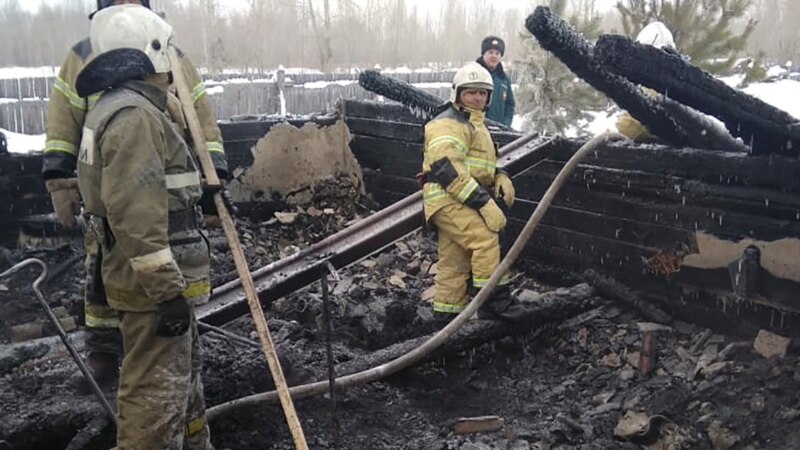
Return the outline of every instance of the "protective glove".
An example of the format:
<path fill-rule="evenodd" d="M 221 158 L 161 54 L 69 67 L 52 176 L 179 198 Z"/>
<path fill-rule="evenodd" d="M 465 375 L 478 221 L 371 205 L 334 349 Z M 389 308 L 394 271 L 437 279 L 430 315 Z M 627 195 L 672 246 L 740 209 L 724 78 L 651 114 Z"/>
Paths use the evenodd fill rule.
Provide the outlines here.
<path fill-rule="evenodd" d="M 494 198 L 498 199 L 502 198 L 504 203 L 508 208 L 512 208 L 515 198 L 515 190 L 511 178 L 506 173 L 501 171 L 495 176 L 494 185 Z"/>
<path fill-rule="evenodd" d="M 506 226 L 506 217 L 498 206 L 495 201 L 490 199 L 486 204 L 481 207 L 478 211 L 485 222 L 489 230 L 498 233 Z"/>
<path fill-rule="evenodd" d="M 225 188 L 224 184 L 218 185 L 211 185 L 203 184 L 203 194 L 199 202 L 204 215 L 215 216 L 219 216 L 213 197 L 215 193 L 220 192 L 223 198 L 223 202 L 231 215 L 235 217 L 238 213 L 238 210 L 229 191 Z"/>
<path fill-rule="evenodd" d="M 157 314 L 156 335 L 162 337 L 173 337 L 180 336 L 186 333 L 189 327 L 191 319 L 191 309 L 186 299 L 181 294 L 179 296 L 167 301 L 158 304 Z"/>
<path fill-rule="evenodd" d="M 45 181 L 46 190 L 50 193 L 53 208 L 60 223 L 66 227 L 71 229 L 75 227 L 76 223 L 76 217 L 80 212 L 80 197 L 77 178 L 70 178 L 60 179 L 56 178 Z"/>

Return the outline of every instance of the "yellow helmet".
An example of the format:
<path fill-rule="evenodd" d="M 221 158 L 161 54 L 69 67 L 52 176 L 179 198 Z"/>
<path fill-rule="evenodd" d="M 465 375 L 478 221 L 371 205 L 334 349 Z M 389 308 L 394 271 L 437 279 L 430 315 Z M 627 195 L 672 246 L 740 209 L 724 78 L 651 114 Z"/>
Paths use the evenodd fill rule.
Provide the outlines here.
<path fill-rule="evenodd" d="M 493 89 L 493 80 L 491 74 L 482 66 L 476 62 L 470 62 L 457 71 L 454 77 L 451 89 L 450 101 L 454 104 L 458 101 L 458 95 L 462 89 L 469 88 L 475 88 L 486 89 L 489 93 L 489 98 L 487 102 L 487 107 L 491 100 L 491 96 Z"/>

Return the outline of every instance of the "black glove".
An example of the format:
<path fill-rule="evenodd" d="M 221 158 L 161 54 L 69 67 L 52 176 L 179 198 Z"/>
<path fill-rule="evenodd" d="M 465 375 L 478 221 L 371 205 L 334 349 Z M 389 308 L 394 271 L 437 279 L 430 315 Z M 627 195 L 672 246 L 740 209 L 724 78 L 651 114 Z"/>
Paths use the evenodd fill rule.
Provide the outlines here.
<path fill-rule="evenodd" d="M 224 185 L 209 185 L 203 184 L 203 194 L 199 202 L 204 215 L 219 216 L 213 197 L 215 193 L 220 192 L 222 196 L 223 202 L 231 215 L 235 217 L 238 213 L 238 210 L 229 191 L 225 187 Z"/>
<path fill-rule="evenodd" d="M 191 309 L 186 299 L 182 295 L 162 303 L 158 303 L 156 335 L 163 337 L 174 337 L 184 335 L 187 331 L 189 327 L 191 319 Z"/>

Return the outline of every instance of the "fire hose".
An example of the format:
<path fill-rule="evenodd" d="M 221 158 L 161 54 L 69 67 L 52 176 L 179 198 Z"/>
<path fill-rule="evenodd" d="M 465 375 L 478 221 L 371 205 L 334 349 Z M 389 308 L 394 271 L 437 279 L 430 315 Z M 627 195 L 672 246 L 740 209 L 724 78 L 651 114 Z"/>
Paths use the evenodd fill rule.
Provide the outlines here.
<path fill-rule="evenodd" d="M 38 286 L 47 278 L 47 265 L 41 260 L 34 258 L 29 258 L 17 264 L 0 274 L 0 279 L 8 276 L 30 265 L 39 265 L 42 270 L 41 274 L 37 277 L 33 284 L 33 290 L 38 300 L 44 309 L 49 319 L 56 329 L 61 340 L 78 366 L 83 375 L 89 383 L 94 394 L 100 402 L 107 415 L 116 427 L 116 419 L 114 411 L 94 378 L 70 341 L 60 322 L 44 298 Z"/>
<path fill-rule="evenodd" d="M 618 134 L 609 132 L 595 137 L 584 144 L 569 160 L 556 177 L 544 195 L 507 254 L 485 285 L 463 311 L 427 341 L 410 352 L 384 364 L 364 371 L 344 376 L 336 380 L 334 386 L 337 391 L 350 387 L 379 380 L 412 366 L 442 345 L 470 319 L 489 298 L 497 284 L 518 258 L 556 195 L 582 159 L 604 142 L 610 139 L 626 139 Z M 212 421 L 241 408 L 274 402 L 279 398 L 276 390 L 249 396 L 219 404 L 207 410 L 207 418 Z M 327 380 L 291 387 L 288 392 L 295 399 L 330 393 L 332 384 Z"/>

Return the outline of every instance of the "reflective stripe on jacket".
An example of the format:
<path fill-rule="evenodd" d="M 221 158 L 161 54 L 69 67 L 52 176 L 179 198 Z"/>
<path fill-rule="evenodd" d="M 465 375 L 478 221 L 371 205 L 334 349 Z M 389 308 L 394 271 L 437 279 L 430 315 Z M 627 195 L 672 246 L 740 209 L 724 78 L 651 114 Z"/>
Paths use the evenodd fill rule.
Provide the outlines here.
<path fill-rule="evenodd" d="M 208 247 L 197 226 L 199 222 L 196 205 L 202 194 L 200 174 L 194 155 L 166 113 L 166 93 L 143 81 L 130 81 L 104 93 L 95 107 L 87 114 L 78 161 L 78 179 L 86 210 L 92 217 L 90 229 L 96 233 L 103 250 L 102 275 L 109 305 L 118 311 L 154 311 L 157 304 L 182 294 L 194 302 L 207 300 L 210 292 Z"/>
<path fill-rule="evenodd" d="M 434 213 L 445 206 L 455 203 L 463 203 L 474 208 L 480 207 L 488 198 L 488 192 L 495 180 L 497 153 L 490 134 L 484 123 L 485 115 L 481 112 L 469 112 L 450 107 L 431 121 L 425 127 L 425 142 L 423 164 L 423 171 L 428 178 L 423 188 L 425 219 L 429 220 Z M 444 163 L 446 167 L 442 172 L 452 171 L 451 175 L 437 176 L 437 170 Z"/>

